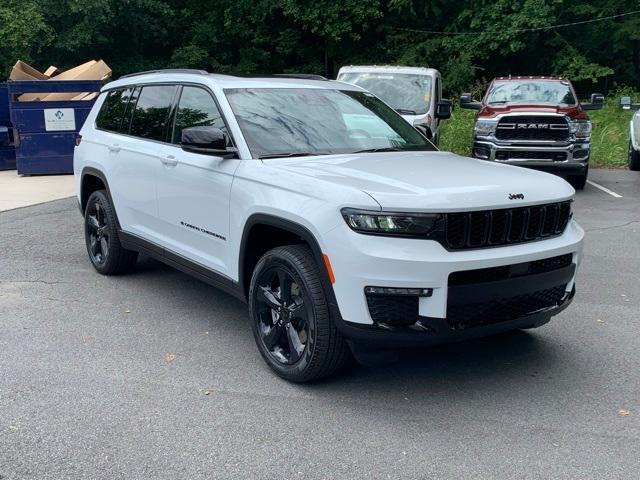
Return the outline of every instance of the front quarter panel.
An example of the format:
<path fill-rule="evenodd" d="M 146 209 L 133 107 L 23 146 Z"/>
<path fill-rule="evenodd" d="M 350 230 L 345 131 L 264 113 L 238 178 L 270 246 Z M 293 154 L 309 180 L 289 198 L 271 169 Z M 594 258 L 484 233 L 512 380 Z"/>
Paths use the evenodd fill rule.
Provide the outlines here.
<path fill-rule="evenodd" d="M 241 257 L 241 243 L 245 225 L 250 217 L 257 214 L 267 215 L 289 221 L 303 227 L 313 235 L 323 253 L 332 254 L 327 251 L 323 236 L 327 232 L 344 223 L 340 213 L 341 208 L 347 206 L 372 210 L 377 210 L 381 207 L 367 194 L 358 190 L 341 186 L 274 168 L 259 160 L 248 160 L 242 162 L 235 175 L 231 194 L 229 239 L 230 243 L 229 274 L 233 279 L 239 279 L 238 262 L 232 261 Z"/>

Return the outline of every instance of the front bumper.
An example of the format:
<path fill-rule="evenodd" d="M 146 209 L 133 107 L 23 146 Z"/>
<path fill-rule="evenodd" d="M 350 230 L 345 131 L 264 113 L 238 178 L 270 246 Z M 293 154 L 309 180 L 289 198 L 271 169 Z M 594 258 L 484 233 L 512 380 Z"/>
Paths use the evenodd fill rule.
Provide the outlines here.
<path fill-rule="evenodd" d="M 356 342 L 387 346 L 437 343 L 484 335 L 500 331 L 541 325 L 568 305 L 573 295 L 575 280 L 575 271 L 580 261 L 584 231 L 572 220 L 561 236 L 523 244 L 463 251 L 448 251 L 437 242 L 428 240 L 365 236 L 353 232 L 346 225 L 337 227 L 325 235 L 325 248 L 330 258 L 336 281 L 332 287 L 338 305 L 337 320 L 338 327 L 346 337 Z M 561 298 L 549 308 L 514 314 L 513 318 L 503 318 L 499 321 L 466 328 L 453 327 L 448 318 L 448 311 L 456 298 L 472 296 L 475 291 L 482 293 L 492 289 L 500 297 L 499 292 L 507 287 L 514 296 L 530 291 L 562 286 Z M 423 328 L 419 331 L 409 328 L 391 329 L 374 321 L 365 292 L 367 286 L 399 288 L 414 288 L 431 289 L 431 295 L 418 298 L 418 314 Z M 449 284 L 452 273 L 522 264 L 570 254 L 571 268 L 562 272 L 558 278 L 526 277 L 509 280 L 501 280 L 502 284 L 467 285 L 462 288 Z"/>
<path fill-rule="evenodd" d="M 501 142 L 489 137 L 479 137 L 474 139 L 472 154 L 474 158 L 527 167 L 552 172 L 571 174 L 579 174 L 584 172 L 588 165 L 590 153 L 590 142 L 549 142 L 543 143 L 539 142 L 523 143 Z"/>

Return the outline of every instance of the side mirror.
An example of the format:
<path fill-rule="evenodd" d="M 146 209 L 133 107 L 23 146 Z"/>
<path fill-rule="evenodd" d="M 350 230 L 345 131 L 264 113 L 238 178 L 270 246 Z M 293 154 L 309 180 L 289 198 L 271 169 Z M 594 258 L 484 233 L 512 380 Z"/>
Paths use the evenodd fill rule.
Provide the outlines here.
<path fill-rule="evenodd" d="M 640 103 L 632 103 L 631 97 L 629 96 L 624 96 L 620 98 L 620 108 L 624 110 L 640 110 Z"/>
<path fill-rule="evenodd" d="M 442 98 L 436 105 L 435 112 L 435 117 L 443 120 L 451 118 L 452 108 L 452 104 L 450 100 Z"/>
<path fill-rule="evenodd" d="M 183 129 L 181 135 L 181 146 L 183 150 L 196 153 L 220 156 L 236 155 L 237 150 L 234 148 L 227 147 L 228 139 L 226 134 L 221 129 L 211 126 L 200 126 L 198 127 L 192 127 Z"/>
<path fill-rule="evenodd" d="M 582 105 L 582 109 L 585 110 L 595 110 L 600 109 L 603 107 L 604 101 L 604 97 L 602 94 L 594 93 L 591 95 L 591 99 L 590 103 Z"/>
<path fill-rule="evenodd" d="M 460 108 L 479 110 L 483 107 L 482 106 L 481 102 L 473 101 L 471 93 L 465 93 L 460 96 Z"/>

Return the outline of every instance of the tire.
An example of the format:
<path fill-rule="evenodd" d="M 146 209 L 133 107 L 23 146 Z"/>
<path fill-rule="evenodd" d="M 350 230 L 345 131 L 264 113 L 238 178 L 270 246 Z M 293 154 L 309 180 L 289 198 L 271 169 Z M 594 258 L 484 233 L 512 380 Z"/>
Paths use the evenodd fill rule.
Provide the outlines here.
<path fill-rule="evenodd" d="M 286 380 L 299 383 L 313 381 L 330 375 L 344 366 L 348 359 L 349 352 L 347 344 L 337 329 L 331 317 L 322 283 L 320 269 L 307 245 L 292 245 L 275 248 L 267 252 L 258 262 L 253 272 L 249 292 L 249 308 L 252 329 L 257 346 L 264 360 L 275 373 Z"/>
<path fill-rule="evenodd" d="M 628 165 L 630 170 L 635 171 L 640 171 L 640 153 L 632 148 L 631 139 L 629 143 L 628 160 Z"/>
<path fill-rule="evenodd" d="M 138 253 L 123 248 L 119 239 L 115 212 L 104 190 L 99 190 L 92 193 L 87 202 L 84 214 L 84 222 L 85 242 L 89 259 L 96 270 L 102 275 L 115 275 L 125 273 L 133 267 L 137 259 Z"/>
<path fill-rule="evenodd" d="M 567 180 L 576 190 L 583 190 L 585 187 L 588 175 L 589 167 L 587 166 L 584 173 L 580 175 L 573 175 L 568 177 Z"/>

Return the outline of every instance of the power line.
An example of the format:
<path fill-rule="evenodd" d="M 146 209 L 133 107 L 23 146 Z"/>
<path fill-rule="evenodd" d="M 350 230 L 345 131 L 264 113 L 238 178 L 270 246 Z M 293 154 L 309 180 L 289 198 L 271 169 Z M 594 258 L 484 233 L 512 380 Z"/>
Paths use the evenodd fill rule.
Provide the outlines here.
<path fill-rule="evenodd" d="M 634 11 L 587 20 L 549 26 L 510 30 L 506 30 L 509 33 L 520 33 L 549 30 L 585 24 L 593 23 L 632 15 L 639 14 L 640 10 Z M 457 35 L 470 35 L 489 34 L 504 33 L 505 30 L 494 30 L 465 32 L 453 32 L 439 31 L 392 27 L 393 30 L 405 31 L 417 33 L 448 35 L 454 36 Z"/>

